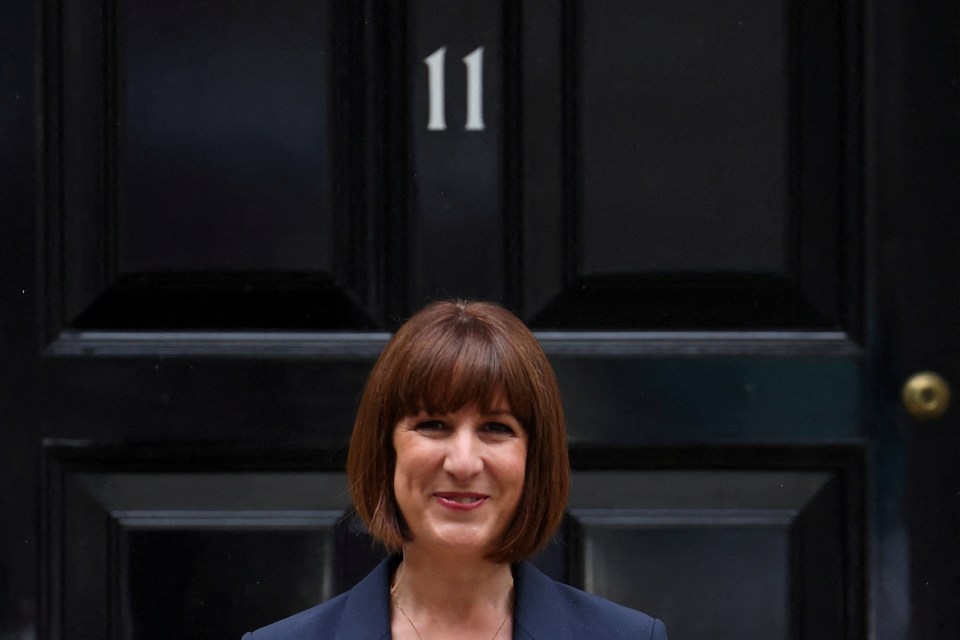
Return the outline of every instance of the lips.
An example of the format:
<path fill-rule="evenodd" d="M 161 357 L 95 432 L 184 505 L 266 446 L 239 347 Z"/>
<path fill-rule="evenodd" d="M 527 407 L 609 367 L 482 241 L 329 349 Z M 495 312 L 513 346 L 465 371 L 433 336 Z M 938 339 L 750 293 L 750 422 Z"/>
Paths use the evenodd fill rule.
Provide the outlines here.
<path fill-rule="evenodd" d="M 454 510 L 463 511 L 473 510 L 480 507 L 486 501 L 488 496 L 483 494 L 455 492 L 438 492 L 433 495 L 441 505 Z"/>

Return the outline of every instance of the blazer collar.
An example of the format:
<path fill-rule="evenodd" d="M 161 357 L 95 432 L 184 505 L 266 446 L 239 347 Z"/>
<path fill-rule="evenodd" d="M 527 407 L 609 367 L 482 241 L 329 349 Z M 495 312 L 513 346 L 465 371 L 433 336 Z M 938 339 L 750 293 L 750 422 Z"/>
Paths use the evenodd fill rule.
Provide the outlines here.
<path fill-rule="evenodd" d="M 514 572 L 516 599 L 514 626 L 514 639 L 529 638 L 533 640 L 568 640 L 571 635 L 567 609 L 554 581 L 542 573 L 531 563 L 525 561 L 516 565 Z"/>
<path fill-rule="evenodd" d="M 375 569 L 352 588 L 348 593 L 342 616 L 339 622 L 335 640 L 357 640 L 358 638 L 374 640 L 382 640 L 390 637 L 390 580 L 393 569 L 399 561 L 399 556 L 389 555 Z"/>
<path fill-rule="evenodd" d="M 514 569 L 516 599 L 513 635 L 515 639 L 548 640 L 566 640 L 570 638 L 570 626 L 567 622 L 568 613 L 553 581 L 528 562 L 520 562 Z M 336 640 L 354 640 L 358 638 L 382 640 L 390 638 L 390 607 L 389 590 L 391 573 L 401 558 L 397 556 L 388 556 L 369 574 L 350 590 L 337 631 Z"/>

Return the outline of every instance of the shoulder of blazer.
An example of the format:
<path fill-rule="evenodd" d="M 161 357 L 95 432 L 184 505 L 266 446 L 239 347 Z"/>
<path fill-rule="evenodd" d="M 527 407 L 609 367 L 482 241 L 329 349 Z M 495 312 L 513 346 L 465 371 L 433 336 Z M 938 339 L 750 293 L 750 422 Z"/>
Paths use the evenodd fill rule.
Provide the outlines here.
<path fill-rule="evenodd" d="M 598 638 L 628 638 L 632 640 L 668 640 L 663 624 L 647 615 L 596 596 L 554 581 L 526 561 L 516 566 L 515 574 L 516 590 L 515 637 L 537 640 L 594 640 Z M 322 604 L 274 623 L 244 636 L 244 640 L 376 640 L 389 637 L 389 580 L 392 558 L 388 558 L 352 589 Z"/>
<path fill-rule="evenodd" d="M 317 606 L 271 624 L 243 636 L 243 640 L 295 640 L 340 639 L 347 640 L 364 639 L 375 640 L 389 636 L 389 580 L 392 558 L 388 557 L 369 574 L 351 589 Z"/>
<path fill-rule="evenodd" d="M 639 640 L 667 640 L 663 623 L 648 615 L 552 580 L 528 562 L 518 564 L 515 574 L 517 595 L 515 627 L 534 640 L 582 640 L 600 638 L 627 638 Z"/>

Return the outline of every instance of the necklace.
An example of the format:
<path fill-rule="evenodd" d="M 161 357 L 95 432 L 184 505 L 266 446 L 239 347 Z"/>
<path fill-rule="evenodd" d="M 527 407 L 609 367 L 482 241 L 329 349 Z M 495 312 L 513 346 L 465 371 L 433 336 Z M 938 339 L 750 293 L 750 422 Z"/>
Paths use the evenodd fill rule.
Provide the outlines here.
<path fill-rule="evenodd" d="M 397 572 L 397 576 L 393 586 L 390 589 L 391 600 L 413 629 L 418 639 L 423 640 L 423 639 L 416 626 L 400 604 L 399 599 L 396 593 L 400 584 L 402 575 L 402 561 Z M 511 584 L 510 600 L 507 612 L 497 628 L 491 640 L 496 640 L 510 615 L 514 606 L 515 592 Z"/>

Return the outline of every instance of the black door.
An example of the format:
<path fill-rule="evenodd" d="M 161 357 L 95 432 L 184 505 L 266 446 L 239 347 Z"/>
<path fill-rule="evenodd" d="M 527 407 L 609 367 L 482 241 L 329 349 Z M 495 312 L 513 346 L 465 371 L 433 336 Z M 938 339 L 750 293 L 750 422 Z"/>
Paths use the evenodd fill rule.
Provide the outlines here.
<path fill-rule="evenodd" d="M 459 296 L 500 300 L 536 329 L 557 370 L 568 416 L 575 488 L 559 539 L 537 561 L 553 576 L 664 618 L 673 638 L 950 638 L 960 633 L 958 420 L 946 394 L 958 381 L 959 246 L 958 7 L 944 3 L 723 0 L 719 2 L 412 0 L 405 2 L 11 0 L 0 11 L 0 133 L 1 432 L 0 638 L 229 638 L 332 596 L 362 575 L 376 557 L 348 515 L 343 463 L 352 417 L 367 370 L 397 323 L 431 298 Z"/>

